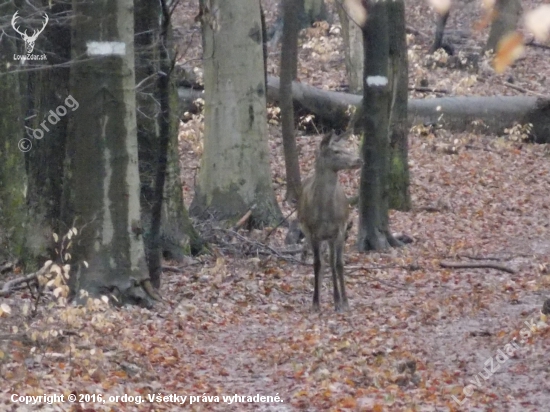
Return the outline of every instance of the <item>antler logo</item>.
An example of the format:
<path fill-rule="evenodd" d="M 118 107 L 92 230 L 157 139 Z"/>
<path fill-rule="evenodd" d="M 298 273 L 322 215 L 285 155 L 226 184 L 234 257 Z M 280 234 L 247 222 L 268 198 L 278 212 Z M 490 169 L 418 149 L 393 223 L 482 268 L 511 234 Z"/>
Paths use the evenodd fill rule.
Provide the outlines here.
<path fill-rule="evenodd" d="M 18 11 L 16 11 L 12 18 L 11 24 L 15 31 L 22 36 L 23 40 L 25 41 L 25 45 L 27 53 L 29 54 L 33 52 L 36 40 L 39 34 L 43 31 L 47 24 L 49 20 L 48 15 L 44 13 L 45 20 L 41 29 L 37 30 L 33 30 L 33 34 L 31 36 L 27 35 L 27 30 L 22 33 L 16 25 Z"/>

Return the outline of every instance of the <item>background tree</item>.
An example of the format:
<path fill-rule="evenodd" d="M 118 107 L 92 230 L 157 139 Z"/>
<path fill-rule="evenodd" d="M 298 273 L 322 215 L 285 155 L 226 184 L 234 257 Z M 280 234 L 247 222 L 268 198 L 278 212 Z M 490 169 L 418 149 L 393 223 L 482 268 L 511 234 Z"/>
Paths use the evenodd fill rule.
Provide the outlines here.
<path fill-rule="evenodd" d="M 194 228 L 183 203 L 182 183 L 180 176 L 178 142 L 177 137 L 179 122 L 174 110 L 177 106 L 176 93 L 172 76 L 175 56 L 171 33 L 172 29 L 171 22 L 172 10 L 163 2 L 153 2 L 145 0 L 136 0 L 135 5 L 136 82 L 139 86 L 136 92 L 139 162 L 141 189 L 142 222 L 147 259 L 153 286 L 160 286 L 161 254 L 167 258 L 181 261 L 185 254 L 198 253 L 203 249 L 204 243 Z"/>
<path fill-rule="evenodd" d="M 111 1 L 103 0 L 91 3 L 74 2 L 75 19 L 72 29 L 72 53 L 75 60 L 71 74 L 71 94 L 79 104 L 79 108 L 74 112 L 67 143 L 67 167 L 65 177 L 64 204 L 63 216 L 68 225 L 75 223 L 80 228 L 80 237 L 74 248 L 75 261 L 86 260 L 90 269 L 82 268 L 72 280 L 75 290 L 85 289 L 93 295 L 104 293 L 115 293 L 121 301 L 141 299 L 145 296 L 139 286 L 143 285 L 149 288 L 140 220 L 138 156 L 137 148 L 133 28 L 134 21 L 132 0 Z"/>
<path fill-rule="evenodd" d="M 297 16 L 299 24 L 299 29 L 310 27 L 314 22 L 329 20 L 329 17 L 326 5 L 324 0 L 297 0 L 300 7 L 297 12 Z M 268 32 L 268 36 L 273 44 L 278 42 L 282 35 L 284 23 L 284 4 L 285 0 L 281 0 L 279 3 L 279 15 L 274 25 Z"/>
<path fill-rule="evenodd" d="M 389 121 L 390 129 L 389 166 L 389 208 L 404 211 L 410 210 L 411 205 L 409 185 L 408 146 L 408 133 L 409 129 L 407 118 L 408 92 L 408 68 L 406 34 L 405 11 L 404 0 L 387 1 L 389 32 L 389 85 L 391 93 L 390 104 L 390 117 Z"/>
<path fill-rule="evenodd" d="M 205 115 L 204 150 L 195 195 L 190 209 L 191 213 L 204 218 L 212 215 L 218 219 L 237 219 L 252 209 L 252 224 L 257 225 L 276 223 L 281 216 L 272 185 L 269 167 L 269 153 L 267 144 L 265 86 L 263 70 L 262 33 L 258 0 L 213 0 L 208 2 L 202 1 L 201 6 L 203 37 L 205 99 Z"/>
<path fill-rule="evenodd" d="M 34 53 L 46 54 L 47 60 L 25 62 L 28 67 L 39 70 L 22 71 L 21 75 L 26 116 L 25 126 L 29 134 L 38 136 L 43 133 L 42 138 L 32 138 L 33 149 L 26 153 L 28 183 L 28 212 L 33 220 L 34 232 L 31 236 L 34 256 L 39 256 L 41 260 L 49 258 L 53 252 L 52 232 L 59 233 L 68 230 L 60 221 L 66 140 L 68 123 L 73 113 L 68 107 L 66 116 L 56 116 L 52 114 L 60 106 L 66 107 L 65 102 L 70 93 L 71 31 L 70 27 L 71 5 L 65 2 L 52 2 L 41 0 L 39 9 L 24 8 L 22 13 L 32 16 L 33 27 L 40 27 L 40 22 L 46 12 L 50 20 L 36 41 Z M 47 119 L 51 119 L 56 124 L 47 123 L 47 131 L 39 124 Z"/>
<path fill-rule="evenodd" d="M 30 232 L 25 207 L 27 199 L 27 179 L 25 171 L 25 161 L 24 154 L 20 149 L 26 150 L 32 143 L 24 133 L 23 109 L 20 98 L 21 92 L 18 70 L 19 64 L 13 61 L 13 56 L 17 51 L 15 38 L 3 32 L 3 38 L 0 42 L 0 110 L 2 114 L 0 118 L 0 262 L 4 259 L 16 260 L 24 257 L 27 236 Z M 9 2 L 0 5 L 0 15 L 5 16 L 0 23 L 0 27 L 9 27 L 9 20 L 15 12 L 15 7 Z"/>
<path fill-rule="evenodd" d="M 287 201 L 297 201 L 301 190 L 301 183 L 299 163 L 294 127 L 294 109 L 292 93 L 292 81 L 297 77 L 298 43 L 299 23 L 298 18 L 298 14 L 303 5 L 303 0 L 283 0 L 283 13 L 284 23 L 281 50 L 280 83 L 280 102 L 283 146 L 284 150 L 287 190 L 286 197 Z"/>
<path fill-rule="evenodd" d="M 346 71 L 349 84 L 349 89 L 350 93 L 360 93 L 363 89 L 363 67 L 364 61 L 363 36 L 360 22 L 356 21 L 352 16 L 353 12 L 348 7 L 349 2 L 341 1 L 336 5 L 342 29 L 342 35 L 344 42 Z"/>

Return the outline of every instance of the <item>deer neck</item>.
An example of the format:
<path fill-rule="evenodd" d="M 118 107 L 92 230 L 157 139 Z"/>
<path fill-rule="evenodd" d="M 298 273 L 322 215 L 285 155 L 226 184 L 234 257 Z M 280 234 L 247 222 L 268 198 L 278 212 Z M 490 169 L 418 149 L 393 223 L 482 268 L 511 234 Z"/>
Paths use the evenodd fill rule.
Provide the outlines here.
<path fill-rule="evenodd" d="M 332 188 L 336 187 L 338 181 L 338 177 L 337 172 L 333 171 L 334 170 L 328 168 L 323 165 L 317 165 L 315 169 L 315 185 L 316 189 L 327 190 L 327 188 Z"/>

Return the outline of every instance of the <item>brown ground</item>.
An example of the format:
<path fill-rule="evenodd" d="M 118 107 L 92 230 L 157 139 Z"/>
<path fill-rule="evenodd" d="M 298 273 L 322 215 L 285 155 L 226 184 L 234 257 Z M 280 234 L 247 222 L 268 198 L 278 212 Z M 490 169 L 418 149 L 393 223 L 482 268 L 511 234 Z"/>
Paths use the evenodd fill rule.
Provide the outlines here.
<path fill-rule="evenodd" d="M 358 254 L 354 246 L 356 234 L 353 230 L 346 247 L 347 286 L 351 313 L 334 314 L 329 276 L 325 276 L 321 315 L 311 312 L 313 268 L 267 254 L 240 256 L 227 254 L 221 244 L 217 255 L 188 260 L 181 273 L 165 273 L 161 293 L 171 304 L 161 304 L 153 312 L 132 307 L 115 312 L 96 309 L 83 316 L 81 337 L 71 337 L 73 347 L 69 358 L 66 339 L 62 348 L 49 343 L 31 354 L 28 341 L 0 347 L 0 372 L 13 387 L 0 386 L 6 394 L 36 391 L 144 395 L 158 393 L 184 395 L 279 395 L 284 402 L 267 404 L 202 402 L 180 407 L 170 403 L 144 404 L 138 407 L 126 402 L 114 405 L 114 410 L 157 410 L 362 411 L 548 411 L 550 402 L 548 366 L 549 330 L 538 314 L 550 283 L 550 148 L 523 143 L 517 135 L 489 136 L 415 130 L 409 134 L 412 212 L 391 212 L 391 229 L 411 235 L 414 244 L 380 253 Z M 449 89 L 453 95 L 510 95 L 520 93 L 503 84 L 512 75 L 517 85 L 541 94 L 546 93 L 545 79 L 550 73 L 549 50 L 528 48 L 525 59 L 501 76 L 484 69 L 483 74 L 425 68 L 422 63 L 432 38 L 409 35 L 410 86 L 426 78 L 432 87 Z M 328 89 L 339 89 L 345 82 L 342 42 L 331 25 L 302 31 L 299 80 Z M 180 137 L 186 203 L 190 202 L 201 151 L 202 125 L 199 117 L 183 125 Z M 197 1 L 192 1 L 177 12 L 183 63 L 200 67 L 200 32 L 196 23 Z M 489 30 L 471 33 L 470 27 L 481 17 L 477 3 L 458 2 L 448 27 L 469 34 L 463 49 L 480 48 Z M 279 124 L 273 116 L 269 139 L 274 186 L 285 216 L 291 209 L 283 201 L 285 180 Z M 517 270 L 515 275 L 492 269 L 442 269 L 440 260 L 467 260 L 465 256 L 492 258 Z M 434 13 L 420 0 L 407 1 L 408 26 L 432 36 Z M 310 172 L 317 136 L 298 136 L 303 176 Z M 492 377 L 490 361 L 516 339 L 518 349 L 501 365 L 494 361 Z M 266 242 L 277 250 L 284 249 L 285 228 L 279 228 Z M 349 195 L 357 191 L 358 171 L 341 176 Z M 277 50 L 270 50 L 269 72 L 278 75 Z M 275 1 L 264 0 L 269 24 L 275 19 Z M 453 399 L 464 400 L 463 387 L 473 383 L 474 391 L 461 407 Z M 253 241 L 263 241 L 267 231 L 240 234 Z M 247 241 L 226 238 L 246 250 Z M 40 329 L 44 320 L 32 322 L 31 328 Z M 357 211 L 353 211 L 354 231 L 357 226 Z M 528 334 L 525 322 L 536 325 Z M 456 147 L 450 155 L 444 145 Z M 47 355 L 60 352 L 59 358 Z"/>

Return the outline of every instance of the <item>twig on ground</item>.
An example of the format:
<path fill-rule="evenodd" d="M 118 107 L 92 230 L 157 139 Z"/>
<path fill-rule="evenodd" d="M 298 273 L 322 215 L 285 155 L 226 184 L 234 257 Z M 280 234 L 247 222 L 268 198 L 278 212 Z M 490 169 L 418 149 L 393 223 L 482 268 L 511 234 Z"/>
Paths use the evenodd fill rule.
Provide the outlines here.
<path fill-rule="evenodd" d="M 546 99 L 548 99 L 548 96 L 543 94 L 526 89 L 516 85 L 512 84 L 508 82 L 503 82 L 502 84 L 506 86 L 521 92 L 524 93 L 529 94 Z"/>
<path fill-rule="evenodd" d="M 478 263 L 472 262 L 457 262 L 441 261 L 440 266 L 444 268 L 454 268 L 458 269 L 465 268 L 489 268 L 504 271 L 508 273 L 515 274 L 516 272 L 515 270 L 507 266 L 500 264 L 489 262 L 482 262 Z"/>
<path fill-rule="evenodd" d="M 252 209 L 251 209 L 246 212 L 246 213 L 235 225 L 233 229 L 235 231 L 242 227 L 248 220 L 251 217 L 252 213 Z"/>
<path fill-rule="evenodd" d="M 414 91 L 424 93 L 438 93 L 447 94 L 451 93 L 448 90 L 428 87 L 408 87 L 409 91 Z"/>

